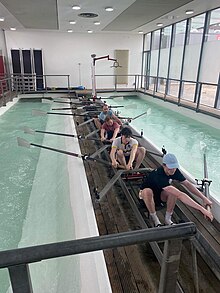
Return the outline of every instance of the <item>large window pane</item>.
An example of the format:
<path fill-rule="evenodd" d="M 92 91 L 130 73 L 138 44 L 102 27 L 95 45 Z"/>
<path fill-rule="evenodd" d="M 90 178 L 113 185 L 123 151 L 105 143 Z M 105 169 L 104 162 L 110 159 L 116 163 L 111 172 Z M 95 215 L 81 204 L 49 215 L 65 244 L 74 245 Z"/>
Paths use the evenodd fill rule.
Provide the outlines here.
<path fill-rule="evenodd" d="M 144 51 L 146 51 L 150 50 L 150 44 L 151 38 L 151 34 L 150 33 L 146 35 L 145 34 L 144 45 Z"/>
<path fill-rule="evenodd" d="M 159 77 L 167 77 L 168 66 L 169 56 L 170 45 L 171 39 L 171 32 L 172 28 L 173 27 L 169 26 L 161 30 L 161 47 L 160 56 L 159 73 Z"/>
<path fill-rule="evenodd" d="M 208 36 L 207 40 L 204 44 L 204 47 L 201 68 L 200 77 L 200 81 L 203 82 L 217 83 L 218 81 L 220 69 L 220 60 L 219 56 L 220 48 L 220 8 L 215 10 L 211 11 L 210 21 L 208 29 Z"/>
<path fill-rule="evenodd" d="M 185 36 L 186 26 L 186 20 L 181 22 L 180 22 L 175 25 L 175 30 L 173 46 L 171 53 L 170 75 L 170 79 L 171 78 L 179 79 L 180 77 L 182 61 L 183 53 L 183 48 Z"/>
<path fill-rule="evenodd" d="M 151 54 L 150 71 L 150 75 L 155 76 L 157 75 L 157 67 L 158 61 L 159 47 L 160 35 L 160 31 L 158 30 L 154 32 L 153 31 L 152 40 L 152 49 Z"/>
<path fill-rule="evenodd" d="M 186 47 L 184 64 L 183 75 L 183 79 L 185 80 L 196 81 L 198 69 L 199 61 L 201 46 L 203 32 L 204 28 L 205 14 L 202 14 L 191 19 L 189 23 L 189 41 Z"/>

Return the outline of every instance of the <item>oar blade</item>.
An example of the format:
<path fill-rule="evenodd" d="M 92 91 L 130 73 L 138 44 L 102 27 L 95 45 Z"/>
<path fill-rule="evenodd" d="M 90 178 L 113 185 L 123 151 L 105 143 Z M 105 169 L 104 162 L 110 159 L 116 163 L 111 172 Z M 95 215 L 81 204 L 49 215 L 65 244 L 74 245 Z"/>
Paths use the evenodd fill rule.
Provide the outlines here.
<path fill-rule="evenodd" d="M 148 108 L 147 112 L 146 110 L 146 115 L 149 115 L 147 116 L 151 115 L 151 111 L 152 113 L 151 108 Z"/>
<path fill-rule="evenodd" d="M 53 100 L 49 99 L 42 99 L 42 103 L 49 103 L 49 104 L 53 103 Z"/>
<path fill-rule="evenodd" d="M 34 135 L 35 134 L 35 130 L 32 129 L 28 127 L 24 126 L 23 128 L 25 134 L 26 133 Z"/>
<path fill-rule="evenodd" d="M 44 116 L 48 113 L 47 112 L 40 110 L 33 109 L 32 111 L 32 115 L 35 116 Z"/>
<path fill-rule="evenodd" d="M 124 106 L 125 109 L 137 109 L 137 105 L 135 104 L 132 104 Z"/>
<path fill-rule="evenodd" d="M 31 144 L 26 140 L 20 137 L 17 137 L 17 140 L 18 146 L 29 148 L 30 148 Z"/>

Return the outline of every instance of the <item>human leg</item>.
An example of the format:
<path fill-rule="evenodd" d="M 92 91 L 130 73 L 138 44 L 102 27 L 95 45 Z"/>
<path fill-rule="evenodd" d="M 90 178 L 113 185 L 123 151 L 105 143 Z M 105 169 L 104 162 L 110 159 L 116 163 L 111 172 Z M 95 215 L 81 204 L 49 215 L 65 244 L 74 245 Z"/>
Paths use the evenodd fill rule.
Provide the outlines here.
<path fill-rule="evenodd" d="M 152 189 L 148 188 L 144 188 L 139 195 L 140 199 L 143 199 L 146 206 L 154 223 L 155 226 L 160 226 L 161 224 L 161 223 L 156 214 L 154 198 L 154 195 Z"/>
<path fill-rule="evenodd" d="M 146 150 L 144 147 L 138 147 L 137 150 L 135 157 L 136 164 L 135 165 L 135 169 L 138 169 L 140 166 L 145 156 Z"/>
<path fill-rule="evenodd" d="M 121 164 L 120 165 L 124 167 L 125 169 L 126 167 L 126 162 L 124 154 L 122 150 L 118 150 L 116 156 L 117 161 Z"/>
<path fill-rule="evenodd" d="M 98 118 L 94 118 L 94 123 L 96 127 L 96 128 L 100 130 L 101 128 L 101 124 Z"/>
<path fill-rule="evenodd" d="M 171 225 L 173 224 L 172 217 L 173 211 L 176 203 L 177 197 L 164 190 L 161 192 L 161 196 L 160 196 L 162 201 L 166 202 L 167 206 L 167 208 L 165 216 L 165 224 L 167 225 Z"/>
<path fill-rule="evenodd" d="M 213 220 L 213 216 L 212 213 L 207 210 L 199 204 L 196 202 L 185 193 L 180 191 L 176 188 L 172 186 L 170 186 L 166 188 L 166 191 L 169 192 L 170 195 L 174 195 L 174 196 L 185 204 L 194 208 L 198 210 L 203 213 L 205 217 L 208 217 L 211 221 Z"/>

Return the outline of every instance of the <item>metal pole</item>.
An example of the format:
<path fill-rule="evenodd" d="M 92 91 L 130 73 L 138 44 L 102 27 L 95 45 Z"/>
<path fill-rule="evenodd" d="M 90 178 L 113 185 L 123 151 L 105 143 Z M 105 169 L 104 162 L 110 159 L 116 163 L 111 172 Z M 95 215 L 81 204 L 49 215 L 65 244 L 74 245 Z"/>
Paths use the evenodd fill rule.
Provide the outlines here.
<path fill-rule="evenodd" d="M 164 251 L 162 263 L 161 270 L 160 280 L 158 293 L 175 293 L 176 291 L 177 275 L 179 267 L 181 251 L 182 247 L 182 239 L 177 239 L 173 240 L 169 240 L 165 241 L 164 247 Z"/>
<path fill-rule="evenodd" d="M 139 243 L 157 241 L 161 241 L 169 239 L 182 238 L 187 238 L 195 235 L 197 231 L 194 223 L 190 222 L 176 225 L 171 227 L 169 226 L 158 228 L 145 229 L 100 236 L 68 241 L 22 248 L 5 251 L 0 251 L 0 268 L 2 268 L 41 261 L 47 259 L 66 256 L 112 248 L 131 245 Z"/>
<path fill-rule="evenodd" d="M 30 275 L 29 268 L 27 264 L 23 264 L 14 266 L 8 268 L 11 282 L 12 288 L 14 293 L 33 293 L 33 292 Z"/>
<path fill-rule="evenodd" d="M 193 273 L 193 277 L 195 290 L 196 293 L 199 293 L 199 282 L 197 261 L 197 254 L 196 249 L 192 241 L 190 240 L 192 256 Z"/>

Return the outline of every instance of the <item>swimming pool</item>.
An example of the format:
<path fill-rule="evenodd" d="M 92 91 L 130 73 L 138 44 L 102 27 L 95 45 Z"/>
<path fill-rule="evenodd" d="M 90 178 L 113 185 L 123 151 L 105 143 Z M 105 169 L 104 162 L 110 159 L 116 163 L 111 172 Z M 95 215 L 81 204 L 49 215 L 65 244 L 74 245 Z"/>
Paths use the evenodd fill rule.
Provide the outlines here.
<path fill-rule="evenodd" d="M 164 144 L 167 151 L 175 154 L 177 157 L 182 167 L 186 170 L 195 178 L 200 179 L 204 179 L 203 168 L 203 160 L 204 146 L 208 146 L 206 152 L 209 178 L 213 181 L 209 189 L 215 194 L 216 199 L 220 202 L 220 148 L 220 129 L 215 128 L 191 118 L 167 108 L 165 108 L 162 101 L 156 104 L 157 99 L 147 96 L 139 97 L 134 95 L 132 96 L 127 96 L 106 100 L 110 105 L 124 105 L 124 106 L 133 104 L 137 105 L 137 109 L 119 108 L 121 116 L 127 116 L 134 117 L 148 110 L 148 115 L 143 116 L 131 122 L 131 126 L 135 128 L 140 133 L 143 129 L 144 136 L 155 144 L 160 150 Z M 219 121 L 216 120 L 216 125 L 219 125 Z M 197 115 L 194 111 L 193 115 Z"/>
<path fill-rule="evenodd" d="M 46 150 L 32 147 L 30 149 L 18 147 L 16 139 L 19 135 L 30 142 L 75 152 L 80 152 L 78 141 L 74 139 L 57 136 L 52 136 L 40 134 L 33 136 L 29 134 L 24 134 L 22 129 L 25 125 L 34 129 L 68 133 L 75 133 L 72 117 L 51 115 L 38 117 L 31 114 L 32 109 L 48 111 L 50 107 L 48 103 L 44 104 L 38 99 L 22 99 L 0 117 L 1 129 L 1 146 L 2 152 L 1 161 L 1 179 L 2 195 L 0 220 L 1 237 L 0 246 L 1 250 L 69 240 L 98 235 L 96 223 L 82 160 Z M 47 261 L 31 264 L 30 268 L 33 288 L 34 292 L 47 292 L 51 293 L 60 292 L 80 292 L 84 287 L 84 292 L 90 292 L 91 287 L 95 292 L 111 292 L 102 251 L 97 253 L 53 259 Z M 0 269 L 0 293 L 11 292 L 11 288 L 7 291 L 9 285 L 8 272 Z M 83 185 L 83 190 L 79 188 Z"/>

